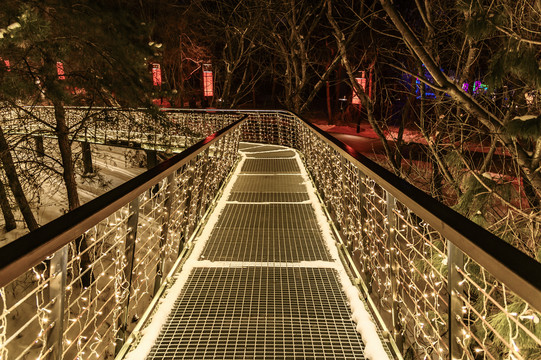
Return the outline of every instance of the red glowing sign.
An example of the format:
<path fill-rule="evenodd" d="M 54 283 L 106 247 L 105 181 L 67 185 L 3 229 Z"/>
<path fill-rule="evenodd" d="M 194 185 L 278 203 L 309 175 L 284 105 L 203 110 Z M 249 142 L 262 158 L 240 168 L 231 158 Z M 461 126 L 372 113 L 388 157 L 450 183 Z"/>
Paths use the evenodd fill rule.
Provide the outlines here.
<path fill-rule="evenodd" d="M 57 69 L 58 79 L 63 80 L 65 80 L 65 74 L 63 64 L 62 62 L 57 62 L 56 65 Z"/>
<path fill-rule="evenodd" d="M 5 66 L 7 69 L 7 71 L 11 71 L 10 66 L 10 61 L 7 59 L 5 59 L 5 60 L 0 57 L 0 61 L 3 61 L 5 65 Z"/>
<path fill-rule="evenodd" d="M 152 66 L 152 71 L 153 85 L 156 86 L 161 86 L 162 84 L 162 80 L 161 69 L 160 64 L 156 63 L 153 63 Z"/>
<path fill-rule="evenodd" d="M 212 71 L 203 71 L 203 92 L 205 97 L 212 97 L 213 95 L 213 76 Z"/>
<path fill-rule="evenodd" d="M 361 77 L 355 78 L 356 82 L 358 83 L 362 90 L 366 92 L 366 80 L 365 73 L 363 70 L 361 73 Z M 355 90 L 356 89 L 353 89 L 352 104 L 361 104 L 361 101 L 358 95 Z"/>

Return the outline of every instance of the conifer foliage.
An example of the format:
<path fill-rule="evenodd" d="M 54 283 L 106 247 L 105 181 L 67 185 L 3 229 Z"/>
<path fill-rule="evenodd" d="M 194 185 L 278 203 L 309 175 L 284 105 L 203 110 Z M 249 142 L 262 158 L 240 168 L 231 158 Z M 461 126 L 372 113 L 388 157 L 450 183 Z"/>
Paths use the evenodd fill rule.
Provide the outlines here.
<path fill-rule="evenodd" d="M 147 68 L 147 59 L 154 54 L 154 49 L 148 45 L 150 29 L 127 8 L 131 3 L 122 1 L 108 2 L 100 0 L 81 0 L 75 1 L 53 0 L 37 1 L 3 0 L 0 15 L 0 102 L 3 108 L 16 111 L 43 123 L 58 140 L 58 149 L 61 158 L 56 171 L 62 175 L 66 190 L 69 210 L 74 209 L 80 205 L 77 189 L 75 164 L 71 136 L 78 131 L 73 126 L 84 127 L 84 121 L 76 124 L 70 124 L 66 114 L 66 106 L 99 106 L 122 105 L 139 106 L 148 102 L 147 95 L 151 84 Z M 33 107 L 38 105 L 45 105 L 54 107 L 54 123 L 46 122 Z M 6 177 L 16 179 L 17 175 L 7 156 L 2 156 L 4 172 L 12 172 Z M 9 185 L 21 210 L 26 207 L 24 199 L 13 191 L 18 186 L 10 180 Z M 11 141 L 2 151 L 16 151 L 14 147 L 18 142 Z M 29 228 L 32 221 L 26 220 Z"/>

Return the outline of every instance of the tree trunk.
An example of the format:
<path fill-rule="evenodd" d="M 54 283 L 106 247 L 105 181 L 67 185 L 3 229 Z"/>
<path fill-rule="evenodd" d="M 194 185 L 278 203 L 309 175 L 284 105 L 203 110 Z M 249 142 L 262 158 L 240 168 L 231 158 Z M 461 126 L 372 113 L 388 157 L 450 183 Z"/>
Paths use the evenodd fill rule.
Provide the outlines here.
<path fill-rule="evenodd" d="M 75 177 L 75 169 L 72 154 L 71 143 L 69 137 L 69 130 L 67 126 L 65 108 L 59 101 L 53 101 L 56 124 L 56 133 L 63 166 L 63 177 L 67 193 L 68 203 L 70 211 L 80 206 L 80 203 L 77 191 L 77 185 Z"/>
<path fill-rule="evenodd" d="M 77 190 L 77 185 L 75 177 L 75 169 L 72 155 L 71 142 L 69 138 L 69 130 L 66 121 L 66 114 L 65 109 L 62 103 L 58 101 L 53 101 L 55 113 L 56 127 L 56 131 L 63 167 L 63 176 L 67 193 L 69 209 L 71 211 L 80 206 L 80 203 Z M 91 261 L 88 249 L 88 245 L 84 235 L 83 235 L 74 240 L 79 254 L 81 254 L 81 268 L 83 272 L 91 265 Z M 93 277 L 93 272 L 91 270 L 84 273 L 81 277 L 83 287 L 87 287 L 91 284 Z"/>
<path fill-rule="evenodd" d="M 15 198 L 17 204 L 30 231 L 32 231 L 38 228 L 38 224 L 33 214 L 18 177 L 11 153 L 2 129 L 0 126 L 0 158 L 3 164 L 10 188 Z"/>
<path fill-rule="evenodd" d="M 16 228 L 16 222 L 10 204 L 4 185 L 0 179 L 0 207 L 2 211 L 5 222 L 5 227 L 7 232 L 8 232 Z"/>
<path fill-rule="evenodd" d="M 94 171 L 92 161 L 92 155 L 90 143 L 86 142 L 82 142 L 81 145 L 82 150 L 83 168 L 84 174 L 92 174 Z"/>
<path fill-rule="evenodd" d="M 330 0 L 327 3 L 327 17 L 333 29 L 339 53 L 345 70 L 351 85 L 359 97 L 363 106 L 366 109 L 368 122 L 381 140 L 386 155 L 390 162 L 395 174 L 400 175 L 400 170 L 401 164 L 396 164 L 394 154 L 382 130 L 376 120 L 375 121 L 373 110 L 374 110 L 373 103 L 368 97 L 355 78 L 352 67 L 347 56 L 347 49 L 345 43 L 345 36 L 332 14 L 332 6 Z"/>
<path fill-rule="evenodd" d="M 326 100 L 327 104 L 328 120 L 329 124 L 333 124 L 333 116 L 332 112 L 331 101 L 330 86 L 329 81 L 327 81 L 325 82 L 326 86 Z"/>

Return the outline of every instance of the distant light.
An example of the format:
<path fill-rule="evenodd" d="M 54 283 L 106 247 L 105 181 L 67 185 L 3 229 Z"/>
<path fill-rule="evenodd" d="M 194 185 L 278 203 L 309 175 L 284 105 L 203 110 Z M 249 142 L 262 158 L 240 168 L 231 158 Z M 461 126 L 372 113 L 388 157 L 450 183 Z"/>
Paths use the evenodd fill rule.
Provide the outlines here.
<path fill-rule="evenodd" d="M 7 69 L 7 71 L 11 71 L 10 67 L 10 63 L 9 59 L 5 59 L 5 60 L 0 57 L 0 61 L 3 61 Z"/>
<path fill-rule="evenodd" d="M 161 86 L 162 84 L 161 66 L 160 65 L 159 63 L 152 63 L 152 69 L 153 85 L 156 86 Z"/>
<path fill-rule="evenodd" d="M 56 65 L 58 77 L 59 80 L 65 80 L 65 76 L 64 67 L 62 62 L 57 62 Z"/>
<path fill-rule="evenodd" d="M 355 78 L 356 82 L 357 82 L 364 92 L 366 92 L 366 82 L 365 71 L 362 71 L 361 73 L 361 77 Z M 353 89 L 352 102 L 352 104 L 357 104 L 355 105 L 361 104 L 361 101 L 358 95 L 355 90 L 356 89 Z"/>
<path fill-rule="evenodd" d="M 211 68 L 211 64 L 204 64 L 203 67 L 203 95 L 206 97 L 211 97 L 214 95 L 213 90 L 213 74 Z"/>

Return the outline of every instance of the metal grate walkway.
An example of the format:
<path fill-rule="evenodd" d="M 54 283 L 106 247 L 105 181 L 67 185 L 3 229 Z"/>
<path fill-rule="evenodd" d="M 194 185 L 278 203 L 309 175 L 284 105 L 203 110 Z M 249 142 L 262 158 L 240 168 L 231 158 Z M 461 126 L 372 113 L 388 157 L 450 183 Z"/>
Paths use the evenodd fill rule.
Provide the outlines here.
<path fill-rule="evenodd" d="M 338 263 L 330 254 L 305 183 L 307 178 L 301 173 L 301 163 L 293 150 L 277 146 L 250 144 L 241 144 L 242 159 L 222 202 L 215 211 L 221 211 L 206 239 L 201 236 L 191 256 L 191 266 L 183 269 L 190 272 L 158 336 L 146 359 L 364 359 L 362 339 L 356 329 L 337 269 Z"/>

